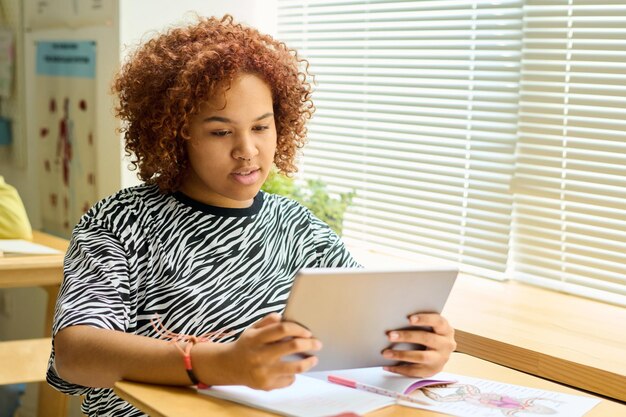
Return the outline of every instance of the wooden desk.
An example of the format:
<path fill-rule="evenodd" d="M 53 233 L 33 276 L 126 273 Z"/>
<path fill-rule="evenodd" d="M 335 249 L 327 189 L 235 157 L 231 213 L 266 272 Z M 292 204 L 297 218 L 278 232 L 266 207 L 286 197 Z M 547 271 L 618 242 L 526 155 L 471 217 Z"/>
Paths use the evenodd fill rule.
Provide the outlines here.
<path fill-rule="evenodd" d="M 0 257 L 0 288 L 30 287 L 41 286 L 48 294 L 48 303 L 46 309 L 44 336 L 50 336 L 54 314 L 55 302 L 63 276 L 63 260 L 69 241 L 44 233 L 33 231 L 33 242 L 59 250 L 61 253 L 53 255 L 38 255 L 8 256 Z M 39 417 L 63 416 L 67 414 L 67 397 L 51 388 L 47 383 L 43 382 L 40 386 L 38 413 Z"/>
<path fill-rule="evenodd" d="M 209 397 L 196 393 L 192 388 L 161 386 L 122 381 L 115 384 L 115 392 L 121 397 L 152 417 L 172 417 L 176 416 L 195 417 L 213 416 L 220 417 L 248 416 L 253 417 L 267 417 L 276 415 L 234 403 Z M 464 354 L 454 353 L 445 370 L 451 372 L 509 383 L 573 394 L 591 396 L 582 392 Z M 443 414 L 399 406 L 392 406 L 367 414 L 368 417 L 410 417 L 445 416 Z M 597 406 L 588 413 L 587 417 L 626 416 L 626 406 L 603 399 Z"/>
<path fill-rule="evenodd" d="M 40 339 L 34 339 L 0 342 L 0 364 L 2 364 L 0 375 L 0 385 L 21 383 L 38 382 L 45 376 L 47 367 L 47 360 L 50 354 L 51 338 L 42 338 Z"/>
<path fill-rule="evenodd" d="M 626 309 L 574 296 L 547 290 L 517 282 L 500 282 L 463 275 L 457 281 L 443 313 L 455 328 L 459 351 L 538 376 L 620 400 L 626 402 Z"/>

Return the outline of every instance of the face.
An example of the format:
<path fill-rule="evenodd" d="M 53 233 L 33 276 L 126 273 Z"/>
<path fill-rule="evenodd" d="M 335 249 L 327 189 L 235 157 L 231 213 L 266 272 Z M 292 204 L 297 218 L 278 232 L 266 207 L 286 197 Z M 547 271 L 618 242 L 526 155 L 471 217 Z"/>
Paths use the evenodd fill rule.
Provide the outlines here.
<path fill-rule="evenodd" d="M 193 117 L 183 133 L 185 139 L 190 166 L 188 174 L 179 189 L 188 196 L 206 204 L 228 208 L 242 208 L 251 206 L 254 198 L 267 177 L 272 166 L 277 142 L 277 136 L 273 112 L 272 94 L 268 85 L 256 75 L 243 74 L 234 79 L 230 87 L 224 94 L 220 93 L 202 105 L 198 114 Z"/>

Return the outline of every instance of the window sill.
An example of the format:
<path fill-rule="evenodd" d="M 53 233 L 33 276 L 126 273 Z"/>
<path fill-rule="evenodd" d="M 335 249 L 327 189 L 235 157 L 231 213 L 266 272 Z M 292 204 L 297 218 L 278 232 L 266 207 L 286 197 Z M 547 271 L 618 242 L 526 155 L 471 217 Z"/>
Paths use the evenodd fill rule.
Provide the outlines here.
<path fill-rule="evenodd" d="M 444 310 L 444 315 L 456 329 L 458 351 L 522 371 L 626 402 L 626 333 L 623 328 L 626 321 L 626 309 L 513 281 L 499 282 L 462 274 L 458 279 Z M 418 257 L 412 259 L 395 257 L 347 243 L 356 260 L 363 260 L 363 264 L 368 267 L 424 265 L 424 260 Z"/>

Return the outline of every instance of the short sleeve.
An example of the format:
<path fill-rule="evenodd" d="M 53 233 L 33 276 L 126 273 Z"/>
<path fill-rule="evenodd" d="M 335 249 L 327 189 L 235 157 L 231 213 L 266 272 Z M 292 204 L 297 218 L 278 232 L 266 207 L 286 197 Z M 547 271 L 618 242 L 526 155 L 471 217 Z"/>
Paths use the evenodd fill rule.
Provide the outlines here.
<path fill-rule="evenodd" d="M 54 337 L 61 329 L 75 325 L 86 325 L 104 329 L 125 331 L 129 322 L 129 308 L 128 261 L 123 247 L 114 234 L 95 221 L 84 217 L 75 229 L 64 262 L 64 279 L 57 300 L 52 332 Z M 56 388 L 65 393 L 75 395 L 84 394 L 87 388 L 68 383 L 59 378 L 54 368 L 54 346 L 53 348 L 48 370 L 48 382 Z"/>
<path fill-rule="evenodd" d="M 309 211 L 310 222 L 313 232 L 316 245 L 317 258 L 316 267 L 351 268 L 358 268 L 362 267 L 352 256 L 341 239 L 326 223 L 322 221 Z"/>

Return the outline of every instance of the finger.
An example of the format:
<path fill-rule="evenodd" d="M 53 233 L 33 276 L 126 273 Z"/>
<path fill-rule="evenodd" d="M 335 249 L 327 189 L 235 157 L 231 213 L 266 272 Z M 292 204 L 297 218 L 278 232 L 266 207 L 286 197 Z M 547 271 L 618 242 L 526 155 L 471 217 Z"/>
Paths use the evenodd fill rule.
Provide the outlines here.
<path fill-rule="evenodd" d="M 448 349 L 452 341 L 450 336 L 437 334 L 424 330 L 395 330 L 387 333 L 388 340 L 392 343 L 406 343 L 419 344 L 424 346 L 428 349 L 432 349 L 436 350 L 443 349 Z"/>
<path fill-rule="evenodd" d="M 428 326 L 432 328 L 434 332 L 438 334 L 445 335 L 453 333 L 453 329 L 445 318 L 441 315 L 437 313 L 420 313 L 409 316 L 409 322 L 413 325 L 424 326 Z"/>
<path fill-rule="evenodd" d="M 307 372 L 312 368 L 318 363 L 318 358 L 314 356 L 309 357 L 304 359 L 293 361 L 283 361 L 277 362 L 277 364 L 274 368 L 277 373 L 284 375 L 292 375 Z"/>
<path fill-rule="evenodd" d="M 441 355 L 439 352 L 432 350 L 404 350 L 402 351 L 390 349 L 385 349 L 383 352 L 383 357 L 387 359 L 414 364 L 430 365 L 436 363 L 440 359 Z"/>
<path fill-rule="evenodd" d="M 310 338 L 291 338 L 267 345 L 265 348 L 269 358 L 276 360 L 285 356 L 306 352 L 313 352 L 318 351 L 322 348 L 322 344 L 318 339 Z"/>
<path fill-rule="evenodd" d="M 270 324 L 277 323 L 281 321 L 281 317 L 280 314 L 276 313 L 270 313 L 262 318 L 251 326 L 251 328 L 255 328 L 255 329 L 264 327 Z"/>
<path fill-rule="evenodd" d="M 275 381 L 272 388 L 270 389 L 275 389 L 284 388 L 289 386 L 293 384 L 296 380 L 295 375 L 291 374 L 293 375 L 286 375 L 278 377 Z"/>
<path fill-rule="evenodd" d="M 291 322 L 281 321 L 281 322 L 269 324 L 259 330 L 258 337 L 259 342 L 266 343 L 276 342 L 289 337 L 296 338 L 310 338 L 312 335 L 310 331 L 295 323 Z"/>
<path fill-rule="evenodd" d="M 420 364 L 402 364 L 404 365 L 389 366 L 383 368 L 384 370 L 405 376 L 412 377 L 419 377 L 424 378 L 432 376 L 441 370 Z"/>

